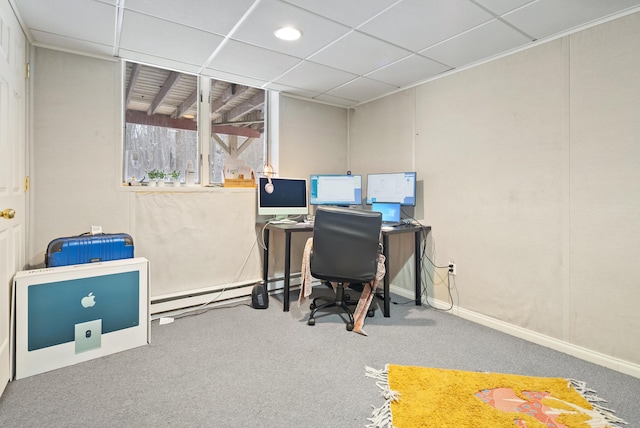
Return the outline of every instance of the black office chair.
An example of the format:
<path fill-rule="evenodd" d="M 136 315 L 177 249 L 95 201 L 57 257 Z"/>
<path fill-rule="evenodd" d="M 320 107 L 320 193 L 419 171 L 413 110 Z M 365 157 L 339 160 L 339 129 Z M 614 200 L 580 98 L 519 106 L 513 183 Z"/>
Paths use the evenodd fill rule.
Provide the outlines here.
<path fill-rule="evenodd" d="M 352 310 L 348 306 L 348 299 L 344 291 L 344 283 L 366 283 L 375 279 L 378 263 L 379 242 L 381 227 L 381 213 L 377 212 L 354 209 L 327 207 L 317 207 L 315 214 L 312 251 L 310 257 L 310 271 L 312 276 L 318 279 L 338 283 L 334 298 L 322 296 L 315 298 L 310 306 L 311 310 L 308 325 L 314 325 L 316 313 L 326 308 L 339 307 L 350 317 L 346 327 L 349 332 L 354 329 L 354 319 Z M 327 302 L 319 305 L 319 301 Z"/>

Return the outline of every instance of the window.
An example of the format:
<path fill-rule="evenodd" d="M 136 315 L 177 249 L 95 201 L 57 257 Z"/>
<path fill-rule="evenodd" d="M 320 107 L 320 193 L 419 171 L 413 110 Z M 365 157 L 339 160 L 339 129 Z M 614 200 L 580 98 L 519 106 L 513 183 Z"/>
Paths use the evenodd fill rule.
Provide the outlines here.
<path fill-rule="evenodd" d="M 265 95 L 264 90 L 211 79 L 210 86 L 210 99 L 211 137 L 209 141 L 210 177 L 210 183 L 224 183 L 224 165 L 234 164 L 248 165 L 255 172 L 259 171 L 264 164 L 264 151 L 265 143 L 264 139 Z"/>
<path fill-rule="evenodd" d="M 194 182 L 205 185 L 223 183 L 225 166 L 243 164 L 248 166 L 257 174 L 264 164 L 265 144 L 264 132 L 265 114 L 265 91 L 260 89 L 140 64 L 127 62 L 125 66 L 125 128 L 124 137 L 123 182 L 142 181 L 146 183 L 159 172 L 166 176 L 164 180 L 185 183 L 192 170 Z M 208 123 L 200 117 L 201 111 L 208 111 Z M 210 136 L 201 136 L 200 128 L 210 130 Z M 201 158 L 210 160 L 202 165 Z"/>
<path fill-rule="evenodd" d="M 196 181 L 198 180 L 197 101 L 198 88 L 196 76 L 134 63 L 127 63 L 125 85 L 125 143 L 123 177 L 124 181 L 149 181 L 149 171 L 160 171 L 167 175 L 175 172 L 180 174 L 178 181 L 185 181 L 185 172 L 188 167 L 193 167 Z"/>

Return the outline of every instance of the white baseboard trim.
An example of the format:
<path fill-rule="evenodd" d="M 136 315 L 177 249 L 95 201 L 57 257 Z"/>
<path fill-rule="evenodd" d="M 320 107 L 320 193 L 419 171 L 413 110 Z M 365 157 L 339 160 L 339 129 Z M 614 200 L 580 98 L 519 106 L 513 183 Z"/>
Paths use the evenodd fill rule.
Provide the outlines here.
<path fill-rule="evenodd" d="M 449 312 L 454 315 L 510 335 L 575 357 L 640 379 L 640 365 L 633 363 L 573 344 L 542 334 L 481 314 L 460 307 L 454 306 Z M 414 299 L 414 292 L 403 288 L 391 285 L 390 288 L 392 292 L 407 298 Z M 428 303 L 435 308 L 444 309 L 451 307 L 450 303 L 435 299 L 429 298 Z M 425 298 L 423 295 L 423 303 Z"/>

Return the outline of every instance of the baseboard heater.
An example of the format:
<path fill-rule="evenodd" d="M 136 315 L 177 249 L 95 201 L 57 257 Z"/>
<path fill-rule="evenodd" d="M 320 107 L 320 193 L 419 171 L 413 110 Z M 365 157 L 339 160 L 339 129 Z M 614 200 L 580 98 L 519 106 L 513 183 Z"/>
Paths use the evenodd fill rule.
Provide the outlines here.
<path fill-rule="evenodd" d="M 152 316 L 168 312 L 200 306 L 214 303 L 219 304 L 242 298 L 250 298 L 253 286 L 261 279 L 257 279 L 224 285 L 219 285 L 202 289 L 192 290 L 154 297 L 150 299 L 150 313 Z M 283 292 L 283 277 L 276 277 L 270 279 L 267 283 L 268 290 L 270 294 L 278 294 Z M 290 276 L 292 281 L 291 288 L 295 288 L 299 286 L 299 282 L 300 274 Z"/>

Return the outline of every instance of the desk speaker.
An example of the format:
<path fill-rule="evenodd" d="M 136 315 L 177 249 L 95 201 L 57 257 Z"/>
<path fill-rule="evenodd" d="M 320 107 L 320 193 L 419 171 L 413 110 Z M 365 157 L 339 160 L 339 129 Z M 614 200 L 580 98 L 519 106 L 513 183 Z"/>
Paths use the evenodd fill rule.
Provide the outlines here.
<path fill-rule="evenodd" d="M 266 285 L 263 280 L 255 285 L 252 290 L 252 307 L 256 309 L 264 309 L 268 308 L 268 303 L 269 305 L 268 298 L 269 298 Z"/>

